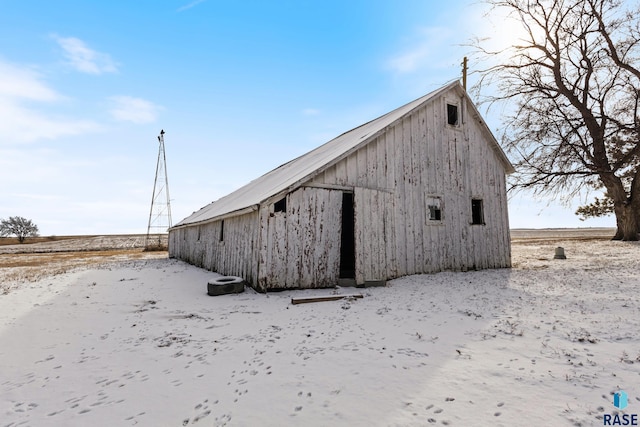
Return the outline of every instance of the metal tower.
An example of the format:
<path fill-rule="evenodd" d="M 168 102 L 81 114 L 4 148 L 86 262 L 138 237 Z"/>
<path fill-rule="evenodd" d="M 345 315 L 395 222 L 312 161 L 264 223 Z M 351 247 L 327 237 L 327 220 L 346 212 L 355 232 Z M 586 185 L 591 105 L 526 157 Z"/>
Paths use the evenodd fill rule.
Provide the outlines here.
<path fill-rule="evenodd" d="M 166 159 L 164 143 L 164 130 L 161 130 L 159 137 L 158 135 L 159 147 L 155 178 L 152 197 L 147 233 L 145 240 L 145 249 L 167 249 L 162 240 L 163 235 L 167 233 L 172 224 L 169 191 L 166 164 Z"/>

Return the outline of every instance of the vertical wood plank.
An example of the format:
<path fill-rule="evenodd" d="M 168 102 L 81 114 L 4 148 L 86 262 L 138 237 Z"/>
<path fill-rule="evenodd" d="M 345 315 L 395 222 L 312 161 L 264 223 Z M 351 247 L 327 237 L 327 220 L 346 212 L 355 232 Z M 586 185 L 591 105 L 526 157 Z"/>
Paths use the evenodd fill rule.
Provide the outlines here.
<path fill-rule="evenodd" d="M 381 185 L 377 178 L 378 178 L 377 171 L 378 167 L 377 146 L 377 138 L 366 145 L 367 167 L 366 171 L 367 175 L 365 182 L 365 187 L 380 187 Z"/>
<path fill-rule="evenodd" d="M 406 208 L 405 215 L 405 225 L 406 229 L 405 240 L 405 255 L 407 266 L 407 274 L 415 274 L 415 230 L 413 221 L 414 203 L 413 180 L 414 178 L 413 173 L 411 137 L 411 117 L 405 117 L 402 121 L 402 134 L 403 176 L 403 187 L 404 203 Z"/>
<path fill-rule="evenodd" d="M 327 278 L 326 286 L 334 286 L 337 282 L 339 276 L 340 250 L 340 239 L 342 228 L 342 191 L 328 191 L 328 202 L 325 208 L 325 220 L 324 237 L 327 247 L 327 265 L 325 274 Z"/>
<path fill-rule="evenodd" d="M 314 272 L 315 268 L 314 249 L 316 244 L 315 237 L 315 225 L 314 221 L 317 216 L 315 210 L 316 209 L 315 200 L 317 193 L 314 189 L 302 188 L 303 201 L 301 207 L 301 217 L 302 239 L 301 243 L 302 247 L 302 253 L 300 269 L 301 273 L 299 286 L 305 288 L 313 287 Z"/>
<path fill-rule="evenodd" d="M 364 264 L 364 280 L 374 280 L 378 276 L 379 266 L 379 257 L 380 253 L 378 231 L 380 212 L 378 211 L 376 191 L 365 189 L 363 192 L 364 206 L 363 213 L 364 221 L 363 228 L 367 228 L 364 234 L 364 245 L 366 261 Z"/>
<path fill-rule="evenodd" d="M 396 164 L 395 160 L 396 156 L 396 148 L 395 143 L 394 132 L 395 126 L 385 132 L 384 137 L 384 141 L 386 161 L 385 174 L 386 172 L 386 188 L 393 189 L 394 193 L 398 194 L 397 193 Z"/>
<path fill-rule="evenodd" d="M 279 288 L 286 285 L 287 275 L 287 266 L 288 262 L 287 257 L 287 213 L 275 213 L 273 219 L 275 223 L 274 244 L 274 258 L 272 262 L 273 279 L 275 283 Z"/>
<path fill-rule="evenodd" d="M 397 264 L 398 263 L 397 258 L 395 230 L 395 220 L 394 216 L 395 210 L 395 195 L 391 193 L 385 193 L 385 205 L 384 209 L 385 211 L 384 226 L 383 239 L 385 243 L 385 259 L 387 275 L 387 278 L 394 278 L 399 276 Z"/>
<path fill-rule="evenodd" d="M 413 198 L 413 209 L 412 213 L 415 239 L 414 244 L 415 272 L 420 273 L 425 272 L 424 249 L 425 207 L 423 176 L 425 172 L 425 164 L 423 160 L 422 152 L 424 143 L 423 133 L 424 127 L 424 109 L 420 108 L 411 115 L 411 123 L 412 129 L 411 134 L 412 156 L 412 169 L 414 176 L 414 181 L 412 186 Z"/>
<path fill-rule="evenodd" d="M 384 239 L 385 213 L 385 193 L 378 191 L 372 191 L 372 204 L 374 209 L 372 212 L 371 219 L 375 233 L 374 240 L 371 245 L 373 251 L 375 251 L 375 256 L 373 260 L 375 269 L 374 267 L 371 280 L 383 280 L 387 278 L 386 273 L 386 247 Z"/>
<path fill-rule="evenodd" d="M 358 185 L 358 166 L 357 153 L 354 153 L 346 158 L 346 166 L 347 182 L 351 185 Z"/>
<path fill-rule="evenodd" d="M 366 187 L 367 183 L 366 184 L 367 178 L 367 156 L 366 147 L 355 152 L 357 162 L 356 165 L 356 172 L 357 174 L 356 185 L 362 187 Z"/>
<path fill-rule="evenodd" d="M 377 163 L 376 176 L 371 179 L 375 182 L 377 187 L 389 189 L 390 187 L 387 181 L 387 161 L 386 148 L 385 135 L 383 134 L 377 138 L 376 145 L 376 153 Z"/>
<path fill-rule="evenodd" d="M 313 287 L 323 287 L 326 278 L 327 262 L 327 243 L 324 232 L 327 225 L 326 220 L 326 206 L 329 191 L 318 190 L 320 191 L 314 191 L 315 195 L 315 209 L 313 223 L 314 244 L 312 248 L 311 255 L 313 265 L 312 278 L 312 283 Z"/>
<path fill-rule="evenodd" d="M 302 189 L 298 189 L 289 195 L 290 212 L 288 212 L 289 217 L 287 223 L 287 247 L 288 251 L 287 264 L 287 278 L 285 286 L 289 288 L 293 288 L 298 287 L 300 282 L 301 258 L 301 249 L 303 236 L 302 234 L 301 217 Z"/>
<path fill-rule="evenodd" d="M 404 170 L 404 146 L 402 142 L 403 133 L 402 124 L 400 121 L 393 129 L 393 145 L 395 148 L 395 160 L 394 164 L 395 170 L 395 190 L 396 188 L 395 218 L 396 230 L 395 228 L 398 270 L 400 276 L 409 274 L 407 266 L 407 240 L 406 215 L 407 209 L 405 199 Z"/>
<path fill-rule="evenodd" d="M 364 283 L 365 267 L 366 260 L 365 239 L 364 241 L 365 234 L 364 230 L 365 224 L 363 216 L 364 208 L 364 199 L 363 194 L 357 186 L 354 190 L 354 222 L 355 266 L 355 277 L 356 283 L 360 284 Z"/>

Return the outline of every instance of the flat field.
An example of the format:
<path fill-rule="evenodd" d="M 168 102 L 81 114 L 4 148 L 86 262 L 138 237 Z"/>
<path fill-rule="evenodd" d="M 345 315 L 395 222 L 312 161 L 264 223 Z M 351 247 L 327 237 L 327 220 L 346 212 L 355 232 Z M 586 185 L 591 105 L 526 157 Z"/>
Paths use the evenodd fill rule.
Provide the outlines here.
<path fill-rule="evenodd" d="M 105 251 L 56 251 L 0 254 L 0 426 L 281 426 L 536 426 L 598 426 L 611 414 L 640 413 L 640 244 L 610 241 L 610 230 L 514 230 L 513 235 L 513 268 L 507 269 L 409 276 L 390 281 L 385 288 L 312 290 L 259 294 L 249 289 L 242 294 L 208 297 L 205 284 L 217 274 L 168 258 L 166 252 L 143 252 L 138 248 L 111 248 Z M 291 297 L 361 293 L 364 298 L 292 305 Z M 620 412 L 612 405 L 614 391 L 626 390 L 630 405 Z M 556 246 L 564 246 L 567 260 L 553 259 Z"/>
<path fill-rule="evenodd" d="M 18 287 L 25 282 L 32 282 L 41 278 L 58 275 L 75 269 L 127 260 L 167 258 L 167 251 L 144 251 L 145 241 L 145 235 L 113 235 L 109 236 L 58 236 L 30 238 L 23 244 L 19 244 L 16 238 L 0 238 L 0 294 L 7 294 L 13 287 Z M 152 236 L 154 242 L 158 241 L 166 246 L 167 241 L 165 237 Z"/>

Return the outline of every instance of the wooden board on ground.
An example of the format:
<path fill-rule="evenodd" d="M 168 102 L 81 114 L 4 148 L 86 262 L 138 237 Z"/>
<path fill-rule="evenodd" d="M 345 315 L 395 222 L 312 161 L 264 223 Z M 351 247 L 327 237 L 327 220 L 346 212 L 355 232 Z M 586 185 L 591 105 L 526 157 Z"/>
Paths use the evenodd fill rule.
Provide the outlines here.
<path fill-rule="evenodd" d="M 358 299 L 363 298 L 363 294 L 347 294 L 345 295 L 331 295 L 311 297 L 293 298 L 291 299 L 291 303 L 295 305 L 298 304 L 318 302 L 334 301 L 346 298 L 351 298 Z"/>

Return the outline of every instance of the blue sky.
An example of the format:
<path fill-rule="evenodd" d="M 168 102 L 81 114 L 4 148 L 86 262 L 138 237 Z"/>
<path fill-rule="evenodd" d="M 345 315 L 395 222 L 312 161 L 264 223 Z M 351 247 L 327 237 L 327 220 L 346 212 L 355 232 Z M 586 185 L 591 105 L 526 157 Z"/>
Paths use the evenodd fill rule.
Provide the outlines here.
<path fill-rule="evenodd" d="M 74 0 L 42 1 L 3 1 L 0 26 L 0 218 L 17 215 L 35 220 L 43 235 L 146 233 L 160 129 L 164 128 L 173 219 L 175 223 L 192 212 L 262 174 L 352 128 L 385 113 L 459 77 L 462 57 L 469 52 L 463 45 L 473 37 L 487 35 L 503 40 L 510 36 L 508 27 L 483 19 L 481 6 L 470 1 L 432 2 L 421 0 L 282 1 L 156 0 Z M 580 222 L 571 208 L 521 194 L 510 202 L 511 227 L 615 226 L 613 217 Z M 497 110 L 484 115 L 493 130 L 501 124 Z"/>

